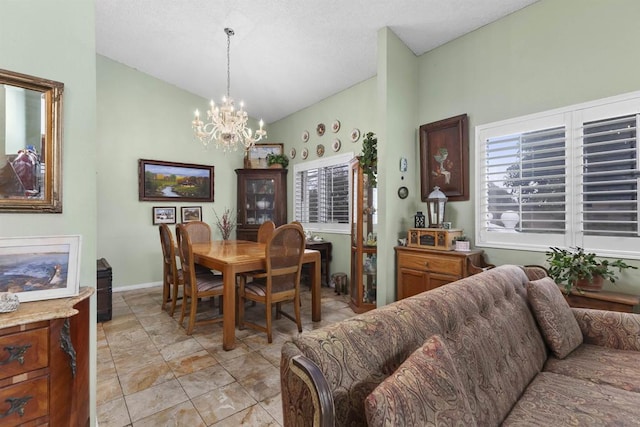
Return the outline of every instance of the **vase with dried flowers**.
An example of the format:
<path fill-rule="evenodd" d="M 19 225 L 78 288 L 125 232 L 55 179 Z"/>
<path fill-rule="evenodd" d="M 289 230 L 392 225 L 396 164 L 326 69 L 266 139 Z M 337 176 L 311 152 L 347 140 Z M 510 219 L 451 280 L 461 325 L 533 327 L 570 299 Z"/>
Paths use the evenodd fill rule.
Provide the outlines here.
<path fill-rule="evenodd" d="M 233 209 L 225 208 L 221 217 L 217 213 L 214 208 L 214 213 L 216 217 L 216 225 L 221 233 L 223 240 L 228 240 L 233 230 L 236 226 L 236 218 L 233 214 Z"/>

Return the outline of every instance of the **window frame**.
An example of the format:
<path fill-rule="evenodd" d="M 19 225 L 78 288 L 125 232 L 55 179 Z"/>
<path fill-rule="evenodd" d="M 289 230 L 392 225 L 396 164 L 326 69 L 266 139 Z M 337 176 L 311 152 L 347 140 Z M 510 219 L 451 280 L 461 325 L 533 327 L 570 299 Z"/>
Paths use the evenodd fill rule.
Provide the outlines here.
<path fill-rule="evenodd" d="M 319 169 L 341 165 L 345 165 L 348 170 L 350 161 L 355 157 L 352 151 L 347 153 L 331 156 L 310 161 L 305 161 L 300 163 L 296 163 L 293 167 L 293 219 L 296 220 L 298 213 L 298 207 L 296 191 L 298 180 L 298 174 L 312 169 Z M 346 223 L 317 223 L 301 222 L 304 229 L 307 231 L 338 234 L 350 234 L 351 227 L 349 214 L 347 214 L 349 221 Z M 352 185 L 347 173 L 348 189 L 348 212 L 351 212 L 351 203 Z"/>
<path fill-rule="evenodd" d="M 579 246 L 594 251 L 603 256 L 620 257 L 631 259 L 640 259 L 640 253 L 635 249 L 640 241 L 640 237 L 617 237 L 585 235 L 582 231 L 581 206 L 583 141 L 582 127 L 586 123 L 596 120 L 640 113 L 640 90 L 625 94 L 601 99 L 477 126 L 475 128 L 475 165 L 476 169 L 475 186 L 477 200 L 475 204 L 475 239 L 477 247 L 485 247 L 545 252 L 552 246 L 566 247 Z M 483 177 L 486 172 L 485 141 L 492 138 L 550 128 L 559 125 L 565 128 L 566 159 L 565 163 L 566 183 L 566 224 L 564 233 L 510 233 L 490 231 L 485 227 L 483 209 L 488 200 L 487 189 Z M 636 167 L 640 170 L 640 128 L 636 128 Z M 640 199 L 638 205 L 640 210 Z"/>

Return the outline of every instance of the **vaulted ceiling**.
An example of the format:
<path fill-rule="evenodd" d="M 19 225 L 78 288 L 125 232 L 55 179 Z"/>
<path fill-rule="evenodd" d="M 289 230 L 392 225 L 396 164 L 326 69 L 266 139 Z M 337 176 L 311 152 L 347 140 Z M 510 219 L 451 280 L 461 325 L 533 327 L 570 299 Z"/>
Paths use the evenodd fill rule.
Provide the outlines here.
<path fill-rule="evenodd" d="M 377 30 L 388 26 L 415 54 L 419 55 L 531 4 L 537 0 L 315 0 L 96 0 L 96 41 L 98 53 L 195 94 L 219 102 L 226 92 L 227 80 L 227 37 L 223 29 L 230 26 L 236 33 L 231 39 L 231 95 L 237 103 L 242 99 L 250 116 L 273 122 L 375 75 L 376 69 Z"/>

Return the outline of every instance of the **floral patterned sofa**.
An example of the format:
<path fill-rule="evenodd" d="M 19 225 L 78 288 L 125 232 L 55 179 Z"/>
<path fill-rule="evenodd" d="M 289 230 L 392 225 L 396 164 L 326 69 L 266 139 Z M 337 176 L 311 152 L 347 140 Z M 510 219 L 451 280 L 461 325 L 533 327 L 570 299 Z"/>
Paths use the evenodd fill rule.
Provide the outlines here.
<path fill-rule="evenodd" d="M 558 289 L 542 268 L 506 265 L 490 270 L 322 328 L 300 334 L 283 344 L 280 370 L 284 426 L 427 425 L 640 425 L 640 315 L 596 310 L 569 308 Z"/>

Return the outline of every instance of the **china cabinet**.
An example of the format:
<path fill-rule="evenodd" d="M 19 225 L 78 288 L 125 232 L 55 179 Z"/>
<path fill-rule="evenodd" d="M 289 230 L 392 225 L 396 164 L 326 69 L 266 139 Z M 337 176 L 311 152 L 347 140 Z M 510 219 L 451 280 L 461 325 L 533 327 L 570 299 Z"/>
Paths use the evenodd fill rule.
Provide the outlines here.
<path fill-rule="evenodd" d="M 257 241 L 257 230 L 263 222 L 271 220 L 277 227 L 287 222 L 287 169 L 236 169 L 237 179 L 237 224 L 236 235 L 238 240 L 246 240 Z"/>
<path fill-rule="evenodd" d="M 350 166 L 350 174 L 352 187 L 351 214 L 351 268 L 350 291 L 350 306 L 354 312 L 361 313 L 376 308 L 377 272 L 377 240 L 376 236 L 377 220 L 377 189 L 368 185 L 368 177 L 363 171 L 358 161 L 354 159 Z"/>

